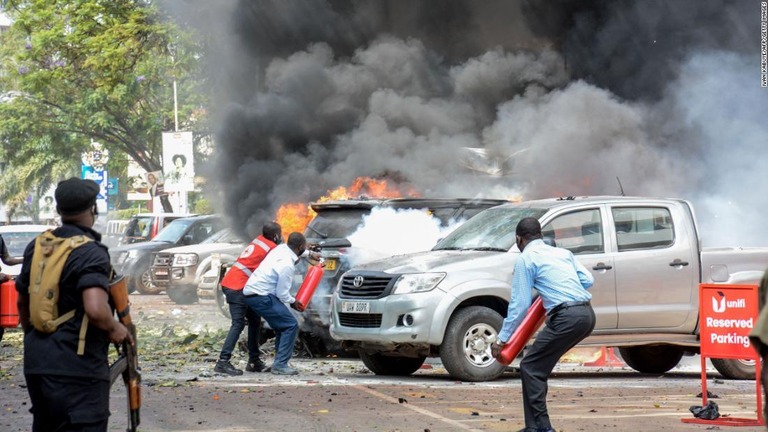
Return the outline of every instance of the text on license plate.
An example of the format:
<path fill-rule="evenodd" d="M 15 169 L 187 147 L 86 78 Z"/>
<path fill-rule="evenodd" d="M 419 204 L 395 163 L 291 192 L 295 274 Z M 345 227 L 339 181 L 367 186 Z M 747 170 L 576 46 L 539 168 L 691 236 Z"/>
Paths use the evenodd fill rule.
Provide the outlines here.
<path fill-rule="evenodd" d="M 331 259 L 327 259 L 324 263 L 324 269 L 327 270 L 332 271 L 336 269 L 336 260 Z"/>
<path fill-rule="evenodd" d="M 346 313 L 370 313 L 370 302 L 342 302 L 341 306 L 341 312 Z"/>

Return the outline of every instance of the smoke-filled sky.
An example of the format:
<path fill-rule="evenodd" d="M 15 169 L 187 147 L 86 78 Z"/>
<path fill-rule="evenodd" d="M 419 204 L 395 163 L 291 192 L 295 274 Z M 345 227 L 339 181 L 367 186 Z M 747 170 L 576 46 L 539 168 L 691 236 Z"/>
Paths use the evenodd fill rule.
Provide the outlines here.
<path fill-rule="evenodd" d="M 211 180 L 229 217 L 251 235 L 285 202 L 309 202 L 359 176 L 390 178 L 406 183 L 426 197 L 538 198 L 565 195 L 619 194 L 618 176 L 626 194 L 684 198 L 694 202 L 707 245 L 768 246 L 768 230 L 760 223 L 768 210 L 768 169 L 768 90 L 760 87 L 760 1 L 547 1 L 543 0 L 407 2 L 387 1 L 230 0 L 217 2 L 166 0 L 176 16 L 206 32 L 217 145 Z M 466 167 L 466 148 L 481 148 L 504 165 L 502 175 L 492 176 Z"/>

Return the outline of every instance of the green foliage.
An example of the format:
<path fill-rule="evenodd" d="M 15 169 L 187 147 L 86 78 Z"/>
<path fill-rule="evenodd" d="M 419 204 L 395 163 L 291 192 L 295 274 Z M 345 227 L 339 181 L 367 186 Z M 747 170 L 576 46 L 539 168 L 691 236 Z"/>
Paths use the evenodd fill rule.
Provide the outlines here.
<path fill-rule="evenodd" d="M 111 211 L 108 216 L 110 220 L 121 220 L 130 218 L 138 212 L 134 209 L 121 209 L 119 210 Z"/>
<path fill-rule="evenodd" d="M 101 143 L 111 154 L 109 168 L 111 175 L 124 174 L 129 158 L 148 171 L 161 169 L 162 132 L 173 130 L 173 81 L 178 83 L 180 129 L 197 131 L 198 137 L 207 133 L 199 130 L 207 99 L 198 86 L 199 48 L 193 35 L 179 28 L 159 11 L 153 2 L 138 0 L 8 0 L 5 12 L 15 21 L 9 30 L 0 35 L 0 144 L 0 158 L 19 179 L 13 188 L 0 183 L 0 200 L 28 194 L 31 186 L 42 188 L 79 171 L 80 155 L 94 141 Z"/>
<path fill-rule="evenodd" d="M 213 206 L 207 198 L 200 197 L 202 198 L 198 198 L 194 204 L 193 213 L 200 214 L 213 214 L 214 210 Z"/>

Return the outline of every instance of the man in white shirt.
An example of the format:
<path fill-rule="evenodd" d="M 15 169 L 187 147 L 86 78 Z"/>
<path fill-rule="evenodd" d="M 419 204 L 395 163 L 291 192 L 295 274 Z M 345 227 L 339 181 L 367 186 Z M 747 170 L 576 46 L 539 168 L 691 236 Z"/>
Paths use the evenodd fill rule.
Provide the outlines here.
<path fill-rule="evenodd" d="M 276 354 L 271 370 L 273 374 L 284 375 L 295 375 L 299 372 L 287 364 L 291 358 L 299 327 L 297 320 L 287 307 L 296 308 L 295 299 L 290 293 L 295 269 L 295 265 L 306 250 L 306 239 L 302 234 L 294 232 L 289 235 L 287 243 L 279 245 L 269 252 L 260 265 L 249 278 L 243 290 L 244 297 L 249 307 L 266 320 L 275 333 Z"/>

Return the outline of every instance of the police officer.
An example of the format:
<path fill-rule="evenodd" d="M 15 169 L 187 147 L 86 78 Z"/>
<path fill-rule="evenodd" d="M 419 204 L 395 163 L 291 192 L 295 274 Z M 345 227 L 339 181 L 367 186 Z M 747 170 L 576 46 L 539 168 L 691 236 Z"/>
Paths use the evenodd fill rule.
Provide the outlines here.
<path fill-rule="evenodd" d="M 66 260 L 60 278 L 58 308 L 60 316 L 75 309 L 75 316 L 61 324 L 54 333 L 41 333 L 31 325 L 29 305 L 30 271 L 36 242 L 31 242 L 25 251 L 21 272 L 16 284 L 19 295 L 19 314 L 24 333 L 24 372 L 31 401 L 33 418 L 33 431 L 107 431 L 108 426 L 110 385 L 107 353 L 111 343 L 133 342 L 127 329 L 114 318 L 109 302 L 109 278 L 111 270 L 107 247 L 100 243 L 101 235 L 92 229 L 98 214 L 95 200 L 100 189 L 94 181 L 71 178 L 58 183 L 55 193 L 57 211 L 61 216 L 62 226 L 52 231 L 55 236 L 65 238 L 84 235 L 94 240 L 74 249 Z M 83 314 L 88 317 L 83 354 L 79 355 L 78 349 Z"/>

